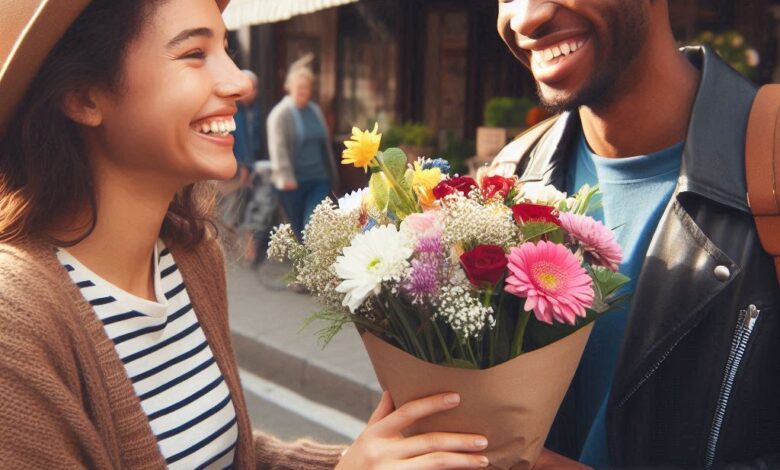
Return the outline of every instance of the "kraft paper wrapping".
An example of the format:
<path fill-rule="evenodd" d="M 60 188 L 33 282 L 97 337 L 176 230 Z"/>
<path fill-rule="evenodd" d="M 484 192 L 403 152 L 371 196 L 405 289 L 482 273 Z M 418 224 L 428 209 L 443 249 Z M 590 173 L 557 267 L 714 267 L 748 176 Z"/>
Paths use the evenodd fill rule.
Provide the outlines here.
<path fill-rule="evenodd" d="M 532 468 L 541 451 L 555 416 L 576 370 L 592 328 L 592 323 L 574 333 L 543 348 L 521 355 L 514 359 L 485 370 L 460 369 L 436 365 L 418 359 L 369 333 L 363 333 L 362 338 L 381 387 L 389 391 L 396 408 L 411 400 L 443 392 L 458 392 L 461 396 L 460 407 L 421 420 L 405 431 L 405 436 L 435 431 L 483 434 L 488 438 L 489 446 L 483 454 L 489 458 L 493 470 L 524 470 Z"/>

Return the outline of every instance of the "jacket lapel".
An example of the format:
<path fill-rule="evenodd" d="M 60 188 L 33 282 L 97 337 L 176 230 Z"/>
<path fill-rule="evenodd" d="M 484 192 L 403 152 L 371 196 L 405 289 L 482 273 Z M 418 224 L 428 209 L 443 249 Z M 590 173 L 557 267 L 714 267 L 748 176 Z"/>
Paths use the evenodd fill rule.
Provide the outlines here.
<path fill-rule="evenodd" d="M 708 304 L 740 274 L 741 268 L 707 238 L 696 224 L 680 202 L 679 195 L 674 195 L 668 205 L 652 240 L 637 283 L 630 310 L 630 314 L 616 371 L 610 401 L 619 408 L 651 376 L 677 344 L 706 316 Z M 725 281 L 718 280 L 714 274 L 717 266 L 726 266 L 732 275 Z"/>

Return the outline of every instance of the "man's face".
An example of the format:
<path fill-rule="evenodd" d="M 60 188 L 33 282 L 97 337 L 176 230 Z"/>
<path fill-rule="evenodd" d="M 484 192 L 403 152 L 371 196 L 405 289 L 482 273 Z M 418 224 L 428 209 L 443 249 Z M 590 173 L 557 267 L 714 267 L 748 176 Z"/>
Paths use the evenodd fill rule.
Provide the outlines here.
<path fill-rule="evenodd" d="M 623 76 L 644 44 L 648 33 L 649 25 L 648 0 L 499 0 L 498 31 L 504 41 L 519 60 L 530 69 L 537 83 L 539 97 L 543 105 L 553 112 L 573 110 L 581 106 L 597 107 L 609 104 L 623 83 Z"/>

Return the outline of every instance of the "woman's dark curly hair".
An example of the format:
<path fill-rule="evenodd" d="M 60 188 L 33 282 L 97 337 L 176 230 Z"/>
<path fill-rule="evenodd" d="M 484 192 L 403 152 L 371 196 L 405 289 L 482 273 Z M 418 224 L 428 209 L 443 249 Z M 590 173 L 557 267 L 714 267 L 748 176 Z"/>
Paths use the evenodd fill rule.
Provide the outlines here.
<path fill-rule="evenodd" d="M 0 144 L 0 242 L 14 243 L 32 239 L 43 240 L 63 246 L 71 246 L 86 238 L 95 228 L 98 213 L 94 185 L 84 143 L 80 137 L 79 127 L 62 112 L 61 105 L 67 92 L 88 86 L 100 86 L 121 93 L 126 53 L 154 12 L 166 0 L 94 0 L 77 19 L 49 55 L 32 84 Z M 170 205 L 160 235 L 170 244 L 187 247 L 196 246 L 216 226 L 211 217 L 215 192 L 209 184 L 198 184 L 185 187 L 179 191 Z M 90 207 L 91 217 L 75 238 L 67 240 L 53 239 L 50 233 L 53 228 L 83 212 L 84 207 Z"/>

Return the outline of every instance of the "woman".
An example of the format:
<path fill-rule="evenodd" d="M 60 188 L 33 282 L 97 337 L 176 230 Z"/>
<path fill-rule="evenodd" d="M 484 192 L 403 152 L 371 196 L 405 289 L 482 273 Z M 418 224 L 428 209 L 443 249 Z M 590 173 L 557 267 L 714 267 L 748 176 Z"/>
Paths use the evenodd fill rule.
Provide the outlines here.
<path fill-rule="evenodd" d="M 273 108 L 267 119 L 267 130 L 269 150 L 273 173 L 272 177 L 276 187 L 280 192 L 281 201 L 294 232 L 300 236 L 316 206 L 330 193 L 332 187 L 337 187 L 337 172 L 325 122 L 321 110 L 311 99 L 315 77 L 308 64 L 314 58 L 309 54 L 291 65 L 285 83 L 285 89 L 289 94 Z"/>
<path fill-rule="evenodd" d="M 210 219 L 202 181 L 229 178 L 237 171 L 230 133 L 237 100 L 249 90 L 249 82 L 229 59 L 220 12 L 226 2 L 210 0 L 107 0 L 31 1 L 2 0 L 0 64 L 0 404 L 0 460 L 3 468 L 272 468 L 277 469 L 476 468 L 484 464 L 476 454 L 478 436 L 449 434 L 402 438 L 399 431 L 420 417 L 456 406 L 457 397 L 433 396 L 395 410 L 385 395 L 364 434 L 347 450 L 305 442 L 284 444 L 267 435 L 252 433 L 232 351 L 228 327 L 223 259 Z"/>

